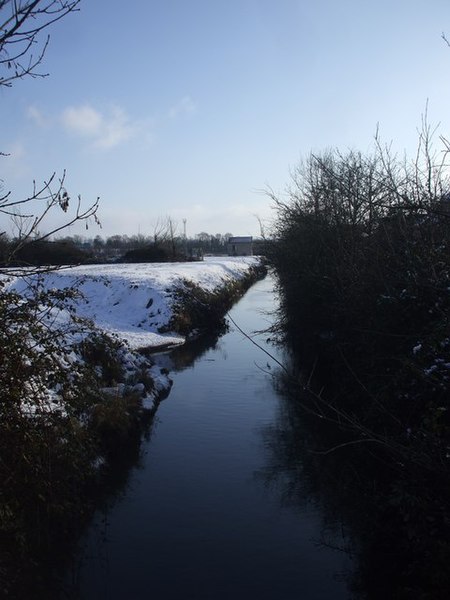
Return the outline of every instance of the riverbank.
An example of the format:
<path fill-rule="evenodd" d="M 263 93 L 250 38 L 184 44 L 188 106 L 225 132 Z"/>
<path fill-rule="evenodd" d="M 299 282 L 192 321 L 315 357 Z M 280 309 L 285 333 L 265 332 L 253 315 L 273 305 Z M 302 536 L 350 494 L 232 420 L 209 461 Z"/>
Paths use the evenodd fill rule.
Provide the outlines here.
<path fill-rule="evenodd" d="M 74 308 L 78 317 L 89 319 L 103 332 L 113 335 L 126 342 L 129 347 L 136 350 L 147 348 L 155 349 L 184 343 L 194 328 L 203 328 L 202 321 L 194 317 L 191 327 L 186 327 L 186 320 L 191 321 L 188 312 L 195 312 L 196 303 L 189 304 L 189 297 L 196 296 L 199 301 L 200 292 L 205 294 L 202 300 L 205 305 L 221 296 L 232 297 L 250 285 L 264 270 L 260 257 L 208 257 L 204 261 L 194 262 L 166 263 L 112 264 L 87 265 L 62 269 L 29 278 L 13 278 L 6 288 L 26 295 L 30 285 L 38 281 L 42 289 L 62 290 L 75 287 L 81 296 L 75 300 Z M 230 293 L 231 288 L 235 288 L 236 294 Z M 180 313 L 186 314 L 184 320 Z"/>
<path fill-rule="evenodd" d="M 203 263 L 159 265 L 117 265 L 78 267 L 30 277 L 10 278 L 2 289 L 3 345 L 5 359 L 2 366 L 1 473 L 5 485 L 0 494 L 0 535 L 3 543 L 0 553 L 1 592 L 9 597 L 35 597 L 42 565 L 51 561 L 56 549 L 75 538 L 80 527 L 92 510 L 94 498 L 102 487 L 103 473 L 114 468 L 123 453 L 139 448 L 141 438 L 162 396 L 170 390 L 169 372 L 154 363 L 151 352 L 183 343 L 193 335 L 219 326 L 230 303 L 263 273 L 260 260 L 254 257 L 212 260 Z"/>

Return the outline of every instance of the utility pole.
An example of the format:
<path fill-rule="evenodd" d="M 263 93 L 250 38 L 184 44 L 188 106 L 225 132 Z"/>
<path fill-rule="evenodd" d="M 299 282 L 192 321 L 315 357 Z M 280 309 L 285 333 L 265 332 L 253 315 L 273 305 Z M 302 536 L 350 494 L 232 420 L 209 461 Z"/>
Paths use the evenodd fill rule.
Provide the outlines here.
<path fill-rule="evenodd" d="M 185 218 L 183 218 L 183 222 L 184 236 L 184 243 L 185 257 L 186 259 L 188 255 L 187 248 L 187 240 L 186 229 L 186 225 L 187 219 Z"/>

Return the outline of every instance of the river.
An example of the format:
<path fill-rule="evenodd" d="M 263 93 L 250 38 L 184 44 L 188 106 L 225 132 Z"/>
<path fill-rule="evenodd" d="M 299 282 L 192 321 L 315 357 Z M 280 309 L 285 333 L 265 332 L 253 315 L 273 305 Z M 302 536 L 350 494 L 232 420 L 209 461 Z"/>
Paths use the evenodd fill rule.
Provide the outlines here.
<path fill-rule="evenodd" d="M 283 477 L 268 477 L 274 466 L 274 455 L 266 433 L 279 421 L 284 401 L 273 380 L 279 366 L 230 324 L 229 331 L 194 356 L 191 347 L 158 358 L 170 363 L 173 386 L 169 395 L 159 406 L 151 432 L 143 442 L 139 463 L 130 472 L 126 486 L 104 509 L 97 511 L 81 542 L 67 578 L 71 588 L 71 596 L 85 600 L 98 599 L 213 600 L 268 599 L 291 600 L 341 600 L 351 598 L 344 575 L 352 566 L 347 554 L 332 548 L 343 544 L 335 526 L 332 543 L 324 544 L 324 530 L 329 524 L 321 503 L 313 496 L 300 502 L 284 502 Z M 276 301 L 271 277 L 253 286 L 231 311 L 232 319 L 245 331 L 251 333 L 266 328 L 272 320 L 270 314 Z M 253 338 L 274 356 L 283 361 L 282 351 L 265 339 L 268 335 L 260 334 Z"/>

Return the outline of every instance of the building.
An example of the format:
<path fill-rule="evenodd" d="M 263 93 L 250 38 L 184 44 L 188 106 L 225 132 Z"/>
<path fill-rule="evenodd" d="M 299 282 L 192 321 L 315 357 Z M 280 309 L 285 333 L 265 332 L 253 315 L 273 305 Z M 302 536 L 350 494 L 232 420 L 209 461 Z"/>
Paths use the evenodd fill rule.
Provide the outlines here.
<path fill-rule="evenodd" d="M 242 236 L 240 237 L 229 237 L 227 244 L 227 252 L 229 256 L 249 256 L 253 255 L 253 240 L 252 236 Z"/>

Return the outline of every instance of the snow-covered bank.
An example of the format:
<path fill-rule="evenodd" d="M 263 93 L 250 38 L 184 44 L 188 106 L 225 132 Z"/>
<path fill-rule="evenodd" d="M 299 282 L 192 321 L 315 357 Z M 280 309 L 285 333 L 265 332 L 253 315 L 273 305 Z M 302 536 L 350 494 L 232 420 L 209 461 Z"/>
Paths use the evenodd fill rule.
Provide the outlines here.
<path fill-rule="evenodd" d="M 140 352 L 141 347 L 154 349 L 184 342 L 182 335 L 160 332 L 178 326 L 177 317 L 184 318 L 183 333 L 214 327 L 214 320 L 204 322 L 202 313 L 223 316 L 229 306 L 257 275 L 257 258 L 213 259 L 198 263 L 118 265 L 92 265 L 37 274 L 30 270 L 2 272 L 0 276 L 0 345 L 2 352 L 0 375 L 1 402 L 0 407 L 0 478 L 8 483 L 2 491 L 2 517 L 0 521 L 0 537 L 11 545 L 0 557 L 0 571 L 15 570 L 17 564 L 39 562 L 41 539 L 53 547 L 62 537 L 70 540 L 95 505 L 96 493 L 104 490 L 106 477 L 138 452 L 142 438 L 149 430 L 160 401 L 170 392 L 171 382 L 167 368 L 157 362 L 151 352 Z M 188 317 L 199 313 L 202 318 L 189 321 Z"/>
<path fill-rule="evenodd" d="M 210 257 L 201 262 L 97 265 L 78 266 L 42 275 L 44 289 L 60 289 L 76 286 L 84 297 L 77 302 L 76 309 L 77 315 L 91 319 L 101 330 L 117 336 L 128 343 L 130 347 L 136 349 L 180 344 L 184 342 L 185 337 L 172 333 L 161 333 L 160 330 L 167 327 L 173 314 L 175 292 L 187 281 L 197 285 L 209 292 L 219 289 L 227 284 L 243 279 L 261 260 L 256 257 Z M 8 290 L 26 293 L 27 282 L 22 278 L 13 278 L 8 285 Z"/>

